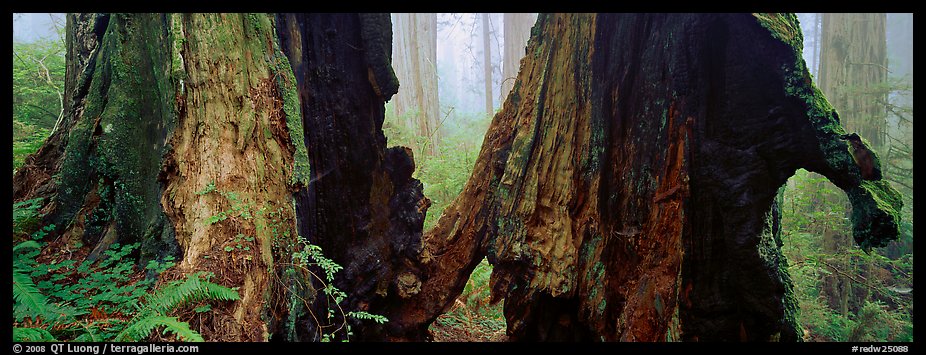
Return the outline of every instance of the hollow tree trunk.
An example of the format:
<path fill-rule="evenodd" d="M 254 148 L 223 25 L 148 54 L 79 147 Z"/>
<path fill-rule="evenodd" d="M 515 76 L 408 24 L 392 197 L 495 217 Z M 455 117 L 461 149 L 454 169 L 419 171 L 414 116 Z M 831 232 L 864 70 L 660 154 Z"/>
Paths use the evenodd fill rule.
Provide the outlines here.
<path fill-rule="evenodd" d="M 420 194 L 420 183 L 410 177 L 414 165 L 403 149 L 386 150 L 381 129 L 384 102 L 396 92 L 397 84 L 389 64 L 390 24 L 387 14 L 304 15 L 313 22 L 288 27 L 287 17 L 262 14 L 70 14 L 67 24 L 66 116 L 62 126 L 13 178 L 14 201 L 42 197 L 45 221 L 58 227 L 50 237 L 84 241 L 92 258 L 113 243 L 142 243 L 139 264 L 171 255 L 182 261 L 166 274 L 167 279 L 202 270 L 215 273 L 214 282 L 239 289 L 241 300 L 215 308 L 201 322 L 207 340 L 250 341 L 311 338 L 306 311 L 316 294 L 309 270 L 295 268 L 291 260 L 299 232 L 332 252 L 353 277 L 358 272 L 395 273 L 391 265 L 401 265 L 395 257 L 420 245 L 420 232 L 427 201 Z M 354 256 L 348 243 L 362 243 L 365 258 L 383 258 L 379 267 L 347 263 Z M 349 301 L 355 310 L 369 293 L 358 292 Z M 294 48 L 292 38 L 304 41 Z M 250 248 L 228 248 L 242 243 Z M 344 285 L 347 290 L 363 288 Z"/>
<path fill-rule="evenodd" d="M 443 213 L 435 228 L 424 235 L 420 291 L 403 304 L 384 309 L 397 338 L 422 339 L 434 318 L 449 309 L 473 269 L 485 255 L 495 267 L 492 277 L 493 297 L 504 298 L 508 332 L 512 340 L 604 340 L 613 341 L 712 340 L 800 340 L 790 281 L 782 254 L 776 192 L 799 167 L 821 173 L 846 192 L 852 204 L 855 241 L 865 248 L 883 244 L 897 235 L 899 195 L 882 180 L 863 181 L 844 140 L 837 114 L 812 82 L 801 56 L 802 38 L 794 15 L 576 14 L 540 15 L 513 91 L 490 126 L 472 176 L 459 196 Z"/>

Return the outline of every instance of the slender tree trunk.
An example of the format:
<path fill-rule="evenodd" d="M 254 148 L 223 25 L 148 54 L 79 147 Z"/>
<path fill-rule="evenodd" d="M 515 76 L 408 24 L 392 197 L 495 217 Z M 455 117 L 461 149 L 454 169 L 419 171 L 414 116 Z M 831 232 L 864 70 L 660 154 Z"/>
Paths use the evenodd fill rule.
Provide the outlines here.
<path fill-rule="evenodd" d="M 408 116 L 407 126 L 413 130 L 418 136 L 426 138 L 427 148 L 423 150 L 433 155 L 440 141 L 441 135 L 439 127 L 440 109 L 438 93 L 436 64 L 437 52 L 437 41 L 436 13 L 398 13 L 392 15 L 395 28 L 396 45 L 392 53 L 395 72 L 402 86 L 400 91 L 395 97 L 393 106 L 397 117 Z"/>
<path fill-rule="evenodd" d="M 823 13 L 815 13 L 815 30 L 814 34 L 815 46 L 814 50 L 815 50 L 814 62 L 812 65 L 814 69 L 813 73 L 818 76 L 820 72 L 821 59 L 822 43 L 822 19 L 824 15 Z"/>
<path fill-rule="evenodd" d="M 501 91 L 501 96 L 503 99 L 509 95 L 514 85 L 520 66 L 520 60 L 524 57 L 527 43 L 530 36 L 531 28 L 536 20 L 538 14 L 532 13 L 504 13 L 503 18 L 504 33 L 503 60 Z"/>
<path fill-rule="evenodd" d="M 490 126 L 472 176 L 459 197 L 444 211 L 436 227 L 425 235 L 421 263 L 421 291 L 403 305 L 383 310 L 404 339 L 424 336 L 428 324 L 451 307 L 473 269 L 485 255 L 494 266 L 491 284 L 495 300 L 504 299 L 509 336 L 514 340 L 596 340 L 651 341 L 674 340 L 800 340 L 790 282 L 781 248 L 776 192 L 799 167 L 820 172 L 847 192 L 853 204 L 856 241 L 864 246 L 879 245 L 897 236 L 897 193 L 882 181 L 863 181 L 848 151 L 835 112 L 812 82 L 800 54 L 800 31 L 794 15 L 542 14 L 538 20 L 513 91 Z"/>
<path fill-rule="evenodd" d="M 492 91 L 492 71 L 491 48 L 489 13 L 481 13 L 482 25 L 483 53 L 484 83 L 485 87 L 485 101 L 486 113 L 491 116 L 494 112 L 494 108 Z"/>

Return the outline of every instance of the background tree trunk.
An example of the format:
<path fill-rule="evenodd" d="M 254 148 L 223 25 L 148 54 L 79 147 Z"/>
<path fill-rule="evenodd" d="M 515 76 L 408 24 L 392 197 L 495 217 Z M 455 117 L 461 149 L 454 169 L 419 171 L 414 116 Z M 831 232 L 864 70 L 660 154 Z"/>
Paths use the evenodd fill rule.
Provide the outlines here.
<path fill-rule="evenodd" d="M 392 13 L 395 42 L 392 55 L 396 76 L 404 88 L 395 96 L 393 105 L 396 117 L 409 115 L 407 125 L 419 136 L 425 138 L 428 146 L 424 151 L 434 154 L 441 137 L 439 126 L 440 109 L 437 80 L 437 19 L 435 13 Z"/>
<path fill-rule="evenodd" d="M 421 291 L 403 305 L 383 310 L 405 338 L 423 337 L 428 323 L 451 306 L 471 271 L 485 255 L 495 267 L 492 277 L 493 296 L 504 301 L 509 336 L 514 340 L 799 340 L 789 277 L 780 250 L 778 209 L 774 202 L 777 191 L 799 167 L 822 173 L 846 192 L 852 202 L 856 241 L 863 246 L 881 245 L 896 236 L 900 198 L 884 181 L 863 181 L 847 147 L 836 113 L 812 82 L 800 54 L 802 38 L 794 15 L 542 14 L 538 20 L 513 91 L 490 126 L 472 176 L 460 196 L 444 212 L 436 227 L 425 235 L 422 256 Z"/>
<path fill-rule="evenodd" d="M 886 13 L 856 13 L 850 14 L 824 13 L 822 19 L 821 64 L 819 79 L 821 89 L 839 111 L 847 132 L 856 132 L 870 141 L 873 147 L 880 150 L 886 114 L 883 104 L 886 100 L 887 92 L 884 86 L 887 76 L 886 36 Z"/>
<path fill-rule="evenodd" d="M 819 77 L 820 89 L 839 112 L 844 126 L 848 132 L 857 132 L 868 139 L 874 149 L 882 152 L 884 128 L 886 124 L 887 81 L 886 26 L 885 13 L 855 13 L 851 14 L 823 13 L 822 19 L 821 57 Z M 824 278 L 824 292 L 831 307 L 845 315 L 851 311 L 855 313 L 863 306 L 868 294 L 867 287 L 855 284 L 849 277 L 835 272 Z M 829 229 L 823 233 L 823 251 L 833 255 L 844 254 L 835 261 L 834 266 L 844 270 L 861 269 L 862 274 L 867 274 L 868 263 L 860 264 L 844 251 L 852 247 L 850 237 L 840 232 Z M 831 200 L 828 204 L 839 203 Z M 828 188 L 821 184 L 820 189 Z"/>
<path fill-rule="evenodd" d="M 483 13 L 481 16 L 481 22 L 483 46 L 483 64 L 484 74 L 485 96 L 486 113 L 491 116 L 494 112 L 494 109 L 492 83 L 492 71 L 491 48 L 489 13 Z"/>
<path fill-rule="evenodd" d="M 888 13 L 887 18 L 887 48 L 889 60 L 889 74 L 892 90 L 889 97 L 887 126 L 885 130 L 885 147 L 887 158 L 886 168 L 887 176 L 904 195 L 909 197 L 906 205 L 912 208 L 913 184 L 913 106 L 913 48 L 908 43 L 912 43 L 913 29 L 913 15 L 909 13 Z M 882 254 L 894 260 L 913 251 L 912 231 L 908 238 L 904 238 L 887 246 Z"/>
<path fill-rule="evenodd" d="M 510 93 L 516 80 L 520 66 L 520 60 L 524 57 L 526 48 L 532 27 L 535 22 L 537 17 L 537 13 L 504 13 L 503 18 L 504 33 L 503 50 L 503 63 L 502 72 L 501 95 L 503 101 Z"/>

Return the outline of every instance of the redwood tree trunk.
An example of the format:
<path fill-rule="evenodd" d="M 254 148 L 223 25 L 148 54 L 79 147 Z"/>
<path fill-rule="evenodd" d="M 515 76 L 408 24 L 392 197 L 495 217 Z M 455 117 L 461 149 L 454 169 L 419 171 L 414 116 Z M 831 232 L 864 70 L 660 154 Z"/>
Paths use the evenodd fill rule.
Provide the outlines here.
<path fill-rule="evenodd" d="M 846 192 L 852 204 L 855 241 L 864 247 L 882 245 L 897 235 L 899 195 L 883 181 L 863 181 L 843 139 L 838 116 L 813 83 L 801 57 L 802 38 L 794 15 L 576 14 L 540 15 L 513 91 L 490 126 L 472 176 L 460 196 L 443 213 L 436 227 L 424 236 L 420 292 L 403 305 L 385 310 L 391 325 L 404 331 L 393 336 L 417 339 L 425 336 L 427 325 L 450 308 L 473 269 L 485 255 L 495 267 L 492 277 L 493 296 L 504 301 L 509 336 L 515 340 L 598 340 L 619 341 L 708 340 L 800 340 L 790 282 L 782 253 L 776 192 L 799 167 L 821 173 Z"/>
<path fill-rule="evenodd" d="M 277 26 L 284 52 L 292 65 L 305 122 L 305 141 L 311 159 L 311 183 L 296 192 L 296 210 L 299 217 L 299 233 L 323 249 L 324 253 L 345 268 L 338 273 L 335 285 L 349 295 L 341 307 L 353 310 L 366 310 L 378 314 L 383 305 L 396 303 L 409 292 L 417 292 L 415 281 L 408 278 L 416 269 L 416 257 L 421 251 L 421 231 L 429 200 L 423 197 L 421 182 L 410 177 L 415 167 L 409 150 L 401 147 L 385 149 L 386 140 L 381 130 L 384 117 L 384 102 L 397 92 L 398 85 L 389 62 L 392 41 L 388 14 L 361 15 L 282 14 L 277 16 Z M 298 328 L 289 340 L 316 340 L 318 335 L 315 321 L 308 313 L 298 316 Z M 357 322 L 353 330 L 360 339 L 380 339 L 383 328 Z M 311 306 L 315 315 L 323 315 L 326 311 L 321 301 Z"/>
<path fill-rule="evenodd" d="M 242 300 L 217 307 L 192 323 L 210 341 L 266 341 L 270 337 L 297 340 L 317 338 L 317 324 L 306 324 L 319 286 L 308 270 L 296 268 L 292 260 L 300 233 L 330 251 L 347 270 L 340 287 L 351 293 L 349 310 L 364 309 L 372 288 L 349 284 L 360 272 L 389 273 L 402 261 L 389 256 L 415 252 L 427 203 L 420 193 L 420 183 L 410 177 L 414 165 L 403 149 L 386 150 L 381 128 L 384 102 L 396 92 L 397 84 L 389 63 L 391 31 L 388 15 L 365 14 L 269 16 L 265 14 L 77 14 L 68 16 L 67 43 L 66 116 L 62 126 L 13 178 L 14 201 L 43 197 L 44 221 L 57 225 L 49 240 L 83 241 L 92 259 L 113 243 L 142 242 L 139 264 L 173 255 L 181 262 L 161 277 L 170 279 L 201 270 L 215 273 L 214 282 L 237 288 Z M 311 23 L 293 23 L 292 18 L 309 18 Z"/>

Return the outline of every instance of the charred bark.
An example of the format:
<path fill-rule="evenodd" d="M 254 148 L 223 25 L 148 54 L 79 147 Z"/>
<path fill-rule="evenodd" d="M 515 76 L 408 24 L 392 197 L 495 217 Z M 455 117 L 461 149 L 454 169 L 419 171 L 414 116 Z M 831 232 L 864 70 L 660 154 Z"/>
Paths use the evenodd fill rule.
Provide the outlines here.
<path fill-rule="evenodd" d="M 865 181 L 851 155 L 837 114 L 814 85 L 801 57 L 802 38 L 794 15 L 544 14 L 536 23 L 514 90 L 490 126 L 472 176 L 463 191 L 423 239 L 421 291 L 403 306 L 386 310 L 392 325 L 404 330 L 394 336 L 416 339 L 426 338 L 426 326 L 450 306 L 483 255 L 495 266 L 492 277 L 493 297 L 504 298 L 509 337 L 514 340 L 700 341 L 719 340 L 800 340 L 790 282 L 780 250 L 780 218 L 775 201 L 776 192 L 799 167 L 821 173 L 846 192 L 852 204 L 855 241 L 864 248 L 881 245 L 897 235 L 899 195 L 882 180 Z"/>
<path fill-rule="evenodd" d="M 326 255 L 345 267 L 338 274 L 335 285 L 349 295 L 342 307 L 375 312 L 386 305 L 400 302 L 405 295 L 417 293 L 417 280 L 407 277 L 417 272 L 415 264 L 421 249 L 421 230 L 429 201 L 422 195 L 422 184 L 411 176 L 415 166 L 409 149 L 397 148 L 386 149 L 386 140 L 381 130 L 384 117 L 384 103 L 397 92 L 398 84 L 390 66 L 391 44 L 389 15 L 364 14 L 326 15 L 308 14 L 287 14 L 277 16 L 277 26 L 283 50 L 293 67 L 305 123 L 304 136 L 312 167 L 309 185 L 296 193 L 296 209 L 299 216 L 299 233 L 314 244 L 321 246 Z M 293 340 L 314 340 L 318 333 L 312 319 L 304 316 Z M 368 324 L 362 326 L 358 322 L 355 333 L 361 339 L 381 339 L 382 329 Z M 325 314 L 324 305 L 319 302 L 312 306 L 315 314 Z"/>

